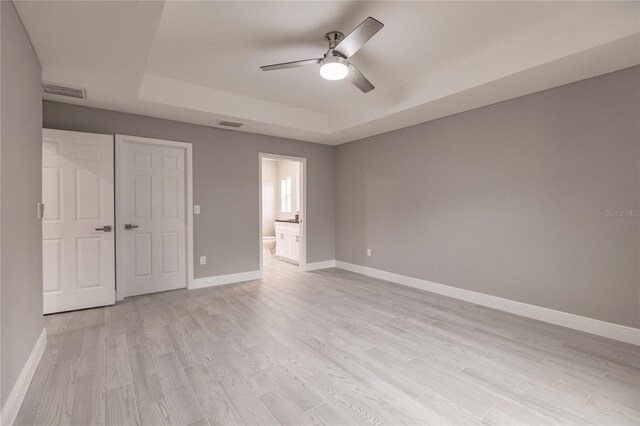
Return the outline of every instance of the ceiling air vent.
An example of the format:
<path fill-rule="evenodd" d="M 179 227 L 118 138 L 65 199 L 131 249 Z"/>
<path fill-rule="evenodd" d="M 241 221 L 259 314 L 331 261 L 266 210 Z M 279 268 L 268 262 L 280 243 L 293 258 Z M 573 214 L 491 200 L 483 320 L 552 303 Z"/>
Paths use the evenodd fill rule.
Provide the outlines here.
<path fill-rule="evenodd" d="M 47 82 L 43 82 L 42 86 L 45 93 L 55 95 L 70 97 L 78 99 L 86 99 L 86 89 L 70 86 L 66 86 L 59 84 Z"/>
<path fill-rule="evenodd" d="M 228 121 L 220 121 L 218 125 L 223 126 L 237 128 L 241 127 L 243 124 L 243 123 Z"/>

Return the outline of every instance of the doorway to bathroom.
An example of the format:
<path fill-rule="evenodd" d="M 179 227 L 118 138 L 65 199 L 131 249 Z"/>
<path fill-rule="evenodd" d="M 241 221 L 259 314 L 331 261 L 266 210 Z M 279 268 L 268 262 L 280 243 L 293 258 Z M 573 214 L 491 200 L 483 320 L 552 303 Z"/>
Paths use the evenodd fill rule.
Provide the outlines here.
<path fill-rule="evenodd" d="M 306 159 L 304 158 L 264 153 L 259 153 L 259 231 L 260 270 L 264 271 L 264 267 L 285 269 L 297 266 L 303 270 L 306 264 Z"/>

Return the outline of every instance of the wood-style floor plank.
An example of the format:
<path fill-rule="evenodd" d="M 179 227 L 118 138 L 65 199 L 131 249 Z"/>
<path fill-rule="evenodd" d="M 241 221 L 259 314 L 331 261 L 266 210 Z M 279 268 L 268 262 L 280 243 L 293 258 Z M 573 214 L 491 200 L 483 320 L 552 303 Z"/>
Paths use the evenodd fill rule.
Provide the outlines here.
<path fill-rule="evenodd" d="M 95 325 L 93 326 L 89 326 L 84 329 L 78 372 L 80 376 L 94 373 L 98 373 L 102 374 L 105 366 L 105 325 Z"/>
<path fill-rule="evenodd" d="M 192 366 L 186 367 L 185 372 L 196 395 L 206 418 L 211 425 L 222 425 L 226 424 L 230 425 L 241 424 L 243 423 L 242 419 L 229 399 L 208 369 L 203 363 Z"/>
<path fill-rule="evenodd" d="M 129 384 L 112 389 L 105 392 L 105 424 L 109 426 L 135 426 L 139 425 L 139 420 L 138 411 L 136 407 L 135 395 L 133 385 Z"/>
<path fill-rule="evenodd" d="M 244 424 L 252 425 L 278 424 L 276 419 L 262 402 L 251 390 L 241 377 L 237 375 L 232 375 L 218 382 L 238 413 L 242 419 Z"/>
<path fill-rule="evenodd" d="M 122 333 L 111 337 L 106 337 L 105 364 L 105 389 L 109 390 L 132 383 L 131 366 L 129 359 L 126 335 Z"/>
<path fill-rule="evenodd" d="M 154 357 L 154 362 L 158 372 L 158 376 L 165 398 L 169 412 L 171 416 L 177 424 L 187 425 L 204 418 L 204 415 L 188 379 L 175 353 L 172 352 Z"/>
<path fill-rule="evenodd" d="M 46 387 L 42 402 L 35 419 L 35 425 L 69 425 L 70 423 L 73 406 L 73 399 L 75 395 L 77 376 L 78 359 L 59 362 L 55 364 L 50 374 L 49 380 Z"/>
<path fill-rule="evenodd" d="M 294 266 L 266 258 L 263 280 L 189 291 L 184 289 L 128 298 L 114 306 L 47 316 L 48 343 L 18 415 L 15 425 L 190 425 L 195 426 L 257 424 L 320 425 L 441 424 L 601 424 L 640 425 L 640 348 L 635 346 L 517 316 L 334 268 L 305 274 Z"/>
<path fill-rule="evenodd" d="M 175 424 L 175 420 L 171 416 L 166 401 L 163 399 L 151 403 L 138 408 L 139 418 L 141 426 L 162 426 Z"/>
<path fill-rule="evenodd" d="M 77 380 L 75 395 L 70 425 L 93 425 L 100 426 L 105 424 L 105 414 L 104 373 L 102 371 L 90 373 L 89 375 L 79 376 Z"/>

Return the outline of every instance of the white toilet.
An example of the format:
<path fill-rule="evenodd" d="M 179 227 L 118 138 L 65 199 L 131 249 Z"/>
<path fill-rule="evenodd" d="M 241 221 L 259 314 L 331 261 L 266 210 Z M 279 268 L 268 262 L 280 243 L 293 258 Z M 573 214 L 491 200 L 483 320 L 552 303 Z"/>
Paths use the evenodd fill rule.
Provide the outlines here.
<path fill-rule="evenodd" d="M 275 250 L 276 242 L 276 237 L 274 236 L 263 236 L 262 239 L 263 251 L 265 251 L 271 254 L 274 254 Z"/>

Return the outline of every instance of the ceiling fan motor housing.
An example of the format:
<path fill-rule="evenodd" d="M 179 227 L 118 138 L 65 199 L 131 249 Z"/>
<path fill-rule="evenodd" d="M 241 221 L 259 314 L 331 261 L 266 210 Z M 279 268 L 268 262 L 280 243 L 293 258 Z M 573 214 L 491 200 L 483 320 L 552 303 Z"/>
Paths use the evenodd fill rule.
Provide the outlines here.
<path fill-rule="evenodd" d="M 325 39 L 329 42 L 329 49 L 331 50 L 335 48 L 344 38 L 345 37 L 343 33 L 341 32 L 335 31 L 331 31 L 333 32 L 329 32 L 325 35 Z"/>

